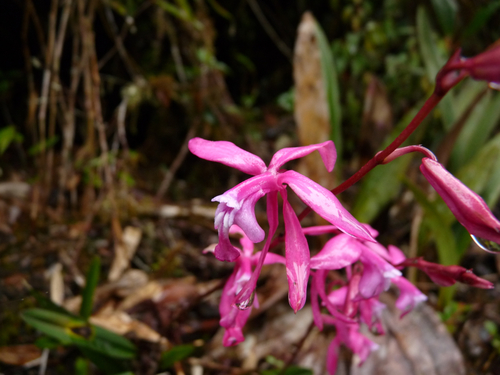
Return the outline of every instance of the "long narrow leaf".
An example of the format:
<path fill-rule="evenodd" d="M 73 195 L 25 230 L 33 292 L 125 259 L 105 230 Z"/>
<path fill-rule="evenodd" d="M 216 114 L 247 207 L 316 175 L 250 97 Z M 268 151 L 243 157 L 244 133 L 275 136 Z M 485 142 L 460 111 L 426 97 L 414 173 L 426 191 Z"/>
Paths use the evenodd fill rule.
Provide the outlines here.
<path fill-rule="evenodd" d="M 429 81 L 433 83 L 438 72 L 446 62 L 446 57 L 442 50 L 438 48 L 437 40 L 430 20 L 424 7 L 420 6 L 417 11 L 417 37 L 420 50 L 424 63 Z M 447 130 L 449 130 L 455 121 L 455 108 L 453 105 L 453 92 L 449 92 L 441 101 L 438 106 L 442 116 L 444 125 Z"/>
<path fill-rule="evenodd" d="M 82 302 L 80 310 L 80 316 L 87 321 L 91 314 L 93 305 L 93 300 L 95 289 L 98 283 L 100 271 L 100 258 L 96 255 L 92 260 L 86 279 L 86 284 L 83 290 L 82 295 Z"/>
<path fill-rule="evenodd" d="M 342 148 L 342 144 L 341 121 L 342 115 L 337 74 L 335 61 L 331 47 L 323 31 L 318 23 L 316 23 L 316 34 L 320 51 L 321 68 L 327 96 L 331 129 L 331 137 L 335 144 L 337 152 L 337 164 L 341 162 Z"/>

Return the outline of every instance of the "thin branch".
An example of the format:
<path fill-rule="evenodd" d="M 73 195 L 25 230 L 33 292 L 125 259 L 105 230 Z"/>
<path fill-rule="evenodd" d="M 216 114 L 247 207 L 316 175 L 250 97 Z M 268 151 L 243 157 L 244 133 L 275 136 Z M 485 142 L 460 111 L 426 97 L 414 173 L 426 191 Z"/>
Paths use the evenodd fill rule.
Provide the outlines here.
<path fill-rule="evenodd" d="M 179 152 L 166 174 L 158 190 L 156 197 L 159 200 L 165 195 L 169 188 L 173 180 L 174 175 L 182 164 L 185 158 L 188 153 L 188 144 L 189 140 L 195 136 L 196 128 L 194 124 L 189 130 Z"/>
<path fill-rule="evenodd" d="M 276 32 L 272 26 L 268 21 L 262 11 L 257 1 L 258 0 L 246 0 L 257 18 L 268 35 L 273 41 L 277 47 L 289 60 L 293 60 L 293 53 L 291 49 L 286 45 Z"/>

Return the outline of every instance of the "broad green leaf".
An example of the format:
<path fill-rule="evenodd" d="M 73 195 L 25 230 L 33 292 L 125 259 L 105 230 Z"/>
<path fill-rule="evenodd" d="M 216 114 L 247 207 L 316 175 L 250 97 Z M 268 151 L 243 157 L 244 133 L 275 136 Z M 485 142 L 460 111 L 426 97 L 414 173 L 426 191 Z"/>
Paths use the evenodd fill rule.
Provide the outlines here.
<path fill-rule="evenodd" d="M 500 159 L 500 134 L 498 134 L 479 150 L 475 157 L 459 170 L 456 175 L 461 181 L 478 194 L 483 194 L 488 205 L 492 206 L 498 201 L 500 193 L 500 167 L 498 163 Z"/>
<path fill-rule="evenodd" d="M 67 327 L 71 328 L 76 327 L 81 327 L 85 325 L 85 323 L 82 319 L 66 314 L 58 312 L 54 312 L 49 310 L 36 308 L 25 310 L 22 314 L 22 318 L 28 318 L 53 324 L 63 327 Z"/>
<path fill-rule="evenodd" d="M 437 38 L 433 29 L 431 22 L 425 9 L 423 6 L 419 6 L 417 12 L 417 17 L 416 21 L 417 27 L 417 36 L 420 50 L 426 70 L 428 78 L 433 83 L 438 72 L 446 62 L 446 58 L 437 46 Z"/>
<path fill-rule="evenodd" d="M 419 6 L 417 13 L 417 35 L 420 52 L 422 56 L 426 70 L 428 78 L 430 82 L 435 82 L 435 78 L 438 72 L 447 61 L 447 57 L 442 49 L 438 48 L 437 38 L 436 37 L 430 20 L 423 6 Z M 449 92 L 441 101 L 438 106 L 440 112 L 442 117 L 445 128 L 449 131 L 455 120 L 455 110 L 453 98 L 453 92 Z"/>
<path fill-rule="evenodd" d="M 41 317 L 37 311 L 32 311 L 41 309 L 31 309 L 25 311 L 21 313 L 21 317 L 25 322 L 46 335 L 59 341 L 61 345 L 69 345 L 72 341 L 72 336 L 73 334 L 70 329 L 66 326 L 49 320 L 43 319 L 43 313 Z"/>
<path fill-rule="evenodd" d="M 93 300 L 95 289 L 98 283 L 100 271 L 100 258 L 96 255 L 92 260 L 86 279 L 86 284 L 83 290 L 82 295 L 82 302 L 80 310 L 80 316 L 87 321 L 91 314 L 93 305 Z"/>
<path fill-rule="evenodd" d="M 337 152 L 337 163 L 341 162 L 342 148 L 343 150 L 342 143 L 341 121 L 342 115 L 336 67 L 332 49 L 323 31 L 318 23 L 316 23 L 316 34 L 319 48 L 323 81 L 324 81 L 327 98 L 331 128 L 331 137 L 335 144 Z"/>
<path fill-rule="evenodd" d="M 481 151 L 490 137 L 492 132 L 498 124 L 500 119 L 500 94 L 489 91 L 487 95 L 480 100 L 475 107 L 466 122 L 454 146 L 450 160 L 450 170 L 457 170 L 473 158 Z"/>
<path fill-rule="evenodd" d="M 131 359 L 135 357 L 136 353 L 136 348 L 134 344 L 129 340 L 122 336 L 101 327 L 92 325 L 92 326 L 95 331 L 95 339 L 96 347 L 100 348 L 102 353 L 114 358 Z"/>
<path fill-rule="evenodd" d="M 79 349 L 83 355 L 87 358 L 99 368 L 104 374 L 115 375 L 126 373 L 127 367 L 123 360 L 115 359 L 109 357 L 97 351 L 87 348 L 83 347 L 79 347 Z"/>
<path fill-rule="evenodd" d="M 449 35 L 453 33 L 455 29 L 456 22 L 458 9 L 458 5 L 456 0 L 431 0 L 431 2 L 441 27 L 443 29 L 444 33 Z"/>
<path fill-rule="evenodd" d="M 191 344 L 181 345 L 175 346 L 166 352 L 162 353 L 160 361 L 160 368 L 163 369 L 173 367 L 174 363 L 181 361 L 187 358 L 192 355 L 195 350 L 195 346 Z"/>

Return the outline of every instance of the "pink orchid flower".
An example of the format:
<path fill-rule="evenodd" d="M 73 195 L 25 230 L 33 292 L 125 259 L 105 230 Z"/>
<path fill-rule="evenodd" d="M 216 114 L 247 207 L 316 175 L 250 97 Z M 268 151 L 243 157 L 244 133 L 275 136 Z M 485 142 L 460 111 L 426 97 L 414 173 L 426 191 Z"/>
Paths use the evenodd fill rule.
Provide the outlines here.
<path fill-rule="evenodd" d="M 236 297 L 246 283 L 250 278 L 252 274 L 252 269 L 257 263 L 260 256 L 260 251 L 253 255 L 254 245 L 245 234 L 241 228 L 234 225 L 230 228 L 229 232 L 233 234 L 241 234 L 240 243 L 242 247 L 241 256 L 236 260 L 233 272 L 227 281 L 223 289 L 219 310 L 221 316 L 220 325 L 225 328 L 225 332 L 223 340 L 224 346 L 232 346 L 244 341 L 242 330 L 250 315 L 252 306 L 258 308 L 258 301 L 253 292 L 251 300 L 246 306 L 235 306 Z M 285 264 L 285 259 L 278 254 L 268 253 L 263 264 L 281 263 Z"/>
<path fill-rule="evenodd" d="M 274 155 L 268 167 L 259 157 L 241 149 L 232 143 L 223 141 L 209 141 L 198 138 L 194 138 L 189 141 L 189 148 L 191 152 L 201 158 L 222 163 L 254 176 L 212 199 L 219 202 L 215 217 L 215 227 L 219 233 L 219 242 L 215 249 L 215 256 L 221 261 L 235 261 L 241 254 L 229 241 L 229 228 L 234 224 L 238 225 L 253 243 L 257 243 L 265 239 L 265 233 L 258 223 L 255 216 L 255 203 L 264 196 L 268 194 L 268 218 L 271 211 L 273 217 L 272 222 L 270 217 L 270 229 L 262 257 L 267 253 L 269 241 L 277 227 L 277 219 L 274 215 L 278 208 L 276 193 L 280 193 L 284 201 L 284 216 L 286 231 L 291 233 L 285 235 L 287 275 L 289 284 L 289 301 L 294 311 L 298 311 L 305 303 L 309 271 L 309 250 L 296 215 L 287 201 L 286 186 L 290 187 L 303 201 L 322 217 L 331 223 L 339 230 L 357 238 L 367 241 L 374 241 L 369 232 L 345 209 L 331 192 L 308 178 L 294 171 L 285 171 L 280 168 L 287 162 L 307 155 L 317 150 L 320 154 L 327 170 L 332 172 L 336 158 L 336 152 L 332 140 L 314 145 L 281 149 Z M 249 298 L 257 278 L 253 276 L 247 287 L 243 290 L 237 302 L 242 303 Z M 262 262 L 260 261 L 253 275 L 258 275 Z"/>
<path fill-rule="evenodd" d="M 428 181 L 442 198 L 457 219 L 468 231 L 472 235 L 479 238 L 495 242 L 500 244 L 500 222 L 492 213 L 489 208 L 481 197 L 470 189 L 450 173 L 439 163 L 429 158 L 423 158 L 420 168 L 421 171 Z M 489 250 L 483 247 L 487 251 Z"/>

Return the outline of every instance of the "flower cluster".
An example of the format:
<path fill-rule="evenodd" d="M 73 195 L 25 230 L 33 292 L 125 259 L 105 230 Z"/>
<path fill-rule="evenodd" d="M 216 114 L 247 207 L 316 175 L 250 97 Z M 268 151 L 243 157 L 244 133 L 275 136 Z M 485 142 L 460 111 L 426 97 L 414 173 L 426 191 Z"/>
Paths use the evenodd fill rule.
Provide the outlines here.
<path fill-rule="evenodd" d="M 334 144 L 330 141 L 315 145 L 282 149 L 276 153 L 267 167 L 261 159 L 229 142 L 215 142 L 194 138 L 189 143 L 190 151 L 201 158 L 222 163 L 254 176 L 213 199 L 219 203 L 215 217 L 215 227 L 220 235 L 213 254 L 222 261 L 235 261 L 235 268 L 224 288 L 220 305 L 221 325 L 225 328 L 224 345 L 229 346 L 243 341 L 242 329 L 250 314 L 250 308 L 259 306 L 254 289 L 263 264 L 280 263 L 285 264 L 289 288 L 289 303 L 296 313 L 306 302 L 309 279 L 311 278 L 311 303 L 315 324 L 320 330 L 326 324 L 335 326 L 337 334 L 328 351 L 327 368 L 331 374 L 335 373 L 339 347 L 343 343 L 364 361 L 377 346 L 359 332 L 362 324 L 383 334 L 380 314 L 384 306 L 379 300 L 380 294 L 394 285 L 399 291 L 396 307 L 406 314 L 427 297 L 402 276 L 401 269 L 408 266 L 414 266 L 427 273 L 435 283 L 447 286 L 459 281 L 481 288 L 493 288 L 491 283 L 476 276 L 460 266 L 443 266 L 419 259 L 407 259 L 399 249 L 390 245 L 386 248 L 375 240 L 378 233 L 368 225 L 360 223 L 343 207 L 333 193 L 295 171 L 281 169 L 284 164 L 315 151 L 319 152 L 328 171 L 333 169 L 336 157 Z M 460 222 L 472 234 L 498 243 L 500 239 L 500 223 L 491 213 L 482 199 L 445 170 L 430 152 L 417 146 L 395 150 L 384 162 L 388 162 L 409 151 L 422 151 L 426 156 L 422 161 L 421 172 L 442 197 Z M 301 200 L 332 225 L 303 228 L 287 197 L 287 188 L 292 189 Z M 279 222 L 278 193 L 283 202 L 285 257 L 269 252 Z M 255 203 L 266 195 L 269 230 L 267 236 L 256 220 Z M 311 257 L 306 235 L 334 234 L 317 254 Z M 229 233 L 240 233 L 242 250 L 232 245 L 229 238 Z M 261 251 L 254 254 L 254 244 L 266 240 Z M 335 270 L 345 270 L 345 277 L 341 278 Z"/>

